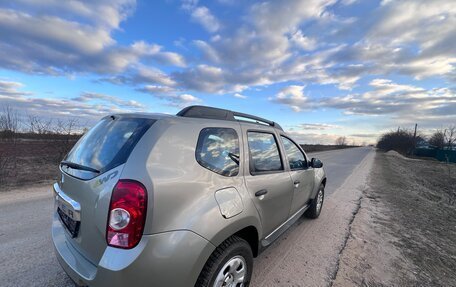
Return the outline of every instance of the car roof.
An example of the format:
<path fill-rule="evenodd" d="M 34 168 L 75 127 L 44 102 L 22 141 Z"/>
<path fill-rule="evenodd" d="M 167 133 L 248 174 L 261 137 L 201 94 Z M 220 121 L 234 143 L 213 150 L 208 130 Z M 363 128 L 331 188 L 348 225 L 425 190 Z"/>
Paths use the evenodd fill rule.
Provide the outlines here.
<path fill-rule="evenodd" d="M 248 114 L 213 107 L 203 106 L 190 106 L 183 109 L 175 115 L 160 113 L 119 113 L 110 115 L 106 117 L 116 116 L 137 118 L 138 117 L 158 120 L 175 118 L 173 119 L 184 119 L 188 120 L 192 118 L 197 119 L 230 121 L 231 122 L 235 121 L 263 126 L 268 126 L 283 131 L 282 127 L 278 123 L 256 116 Z"/>

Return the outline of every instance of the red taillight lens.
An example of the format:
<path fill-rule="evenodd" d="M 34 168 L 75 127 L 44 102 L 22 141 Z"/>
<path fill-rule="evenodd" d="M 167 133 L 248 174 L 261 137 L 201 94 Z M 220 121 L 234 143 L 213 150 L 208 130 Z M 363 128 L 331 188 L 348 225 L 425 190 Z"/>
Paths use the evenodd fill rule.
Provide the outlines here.
<path fill-rule="evenodd" d="M 109 246 L 127 249 L 135 247 L 141 239 L 143 232 L 145 223 L 147 208 L 147 192 L 145 187 L 139 182 L 131 180 L 120 180 L 116 185 L 112 193 L 108 217 L 106 239 Z"/>

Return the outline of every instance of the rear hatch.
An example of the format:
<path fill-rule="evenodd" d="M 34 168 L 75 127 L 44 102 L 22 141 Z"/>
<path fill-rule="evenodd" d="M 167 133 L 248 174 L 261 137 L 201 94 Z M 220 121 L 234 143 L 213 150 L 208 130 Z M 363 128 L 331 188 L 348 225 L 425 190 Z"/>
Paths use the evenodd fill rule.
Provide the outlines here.
<path fill-rule="evenodd" d="M 69 242 L 85 257 L 94 264 L 97 265 L 106 248 L 106 232 L 108 213 L 112 190 L 120 178 L 124 164 L 135 146 L 144 134 L 156 120 L 129 116 L 110 116 L 103 119 L 80 139 L 62 162 L 60 166 L 61 174 L 61 180 L 54 185 L 54 189 L 57 194 L 56 199 L 56 212 L 66 230 L 66 236 Z"/>

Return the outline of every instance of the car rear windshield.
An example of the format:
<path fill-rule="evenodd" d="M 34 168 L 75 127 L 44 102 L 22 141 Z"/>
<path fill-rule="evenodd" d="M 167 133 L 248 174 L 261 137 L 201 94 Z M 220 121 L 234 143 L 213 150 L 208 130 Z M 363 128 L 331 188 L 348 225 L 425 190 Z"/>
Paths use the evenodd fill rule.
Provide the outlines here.
<path fill-rule="evenodd" d="M 85 134 L 76 144 L 68 154 L 64 161 L 91 168 L 100 171 L 96 173 L 68 167 L 63 170 L 76 177 L 84 179 L 89 179 L 120 165 L 126 162 L 127 159 L 134 147 L 147 130 L 155 121 L 154 119 L 114 116 L 104 118 Z"/>

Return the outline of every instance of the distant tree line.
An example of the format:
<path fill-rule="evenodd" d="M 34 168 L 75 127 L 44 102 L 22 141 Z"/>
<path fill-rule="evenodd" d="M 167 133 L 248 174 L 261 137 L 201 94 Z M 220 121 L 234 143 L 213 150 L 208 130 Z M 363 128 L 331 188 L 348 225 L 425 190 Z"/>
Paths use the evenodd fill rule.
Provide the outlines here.
<path fill-rule="evenodd" d="M 16 110 L 9 106 L 5 106 L 0 112 L 0 140 L 32 139 L 67 140 L 74 140 L 79 138 L 86 130 L 77 118 L 54 119 L 50 118 L 46 118 L 34 115 L 26 114 L 21 114 Z"/>
<path fill-rule="evenodd" d="M 53 119 L 32 115 L 21 114 L 10 106 L 6 106 L 0 109 L 0 185 L 6 182 L 12 182 L 19 181 L 20 175 L 30 169 L 25 168 L 26 162 L 26 157 L 32 154 L 36 159 L 31 162 L 36 168 L 40 168 L 44 164 L 49 163 L 53 166 L 58 162 L 60 162 L 86 130 L 77 118 Z"/>
<path fill-rule="evenodd" d="M 395 131 L 392 131 L 382 134 L 377 144 L 377 147 L 386 151 L 390 150 L 394 150 L 403 154 L 409 154 L 421 143 L 425 143 L 427 138 L 425 135 L 417 134 L 413 131 L 399 128 Z M 456 126 L 452 125 L 447 128 L 442 130 L 437 130 L 427 139 L 428 146 L 440 149 L 450 149 L 454 148 L 456 141 Z"/>

